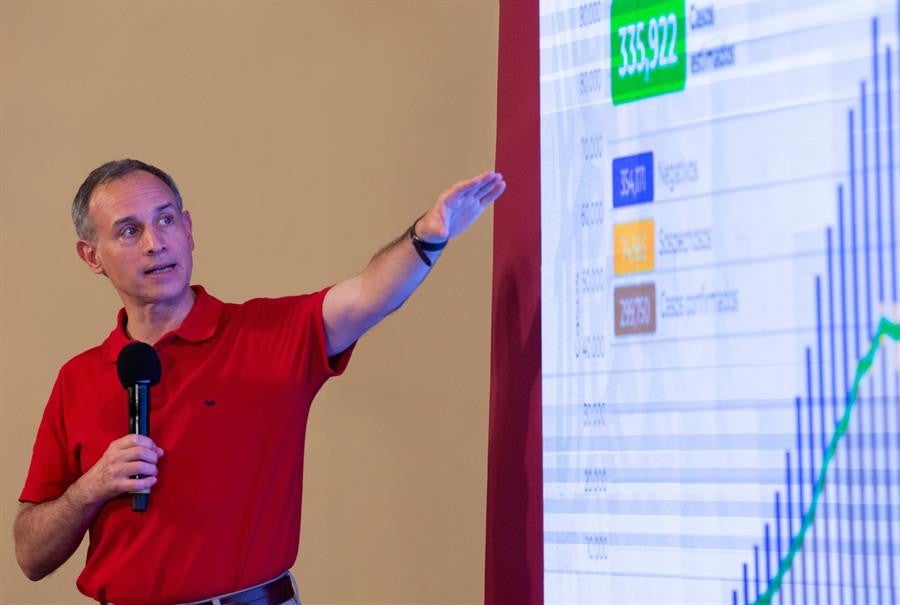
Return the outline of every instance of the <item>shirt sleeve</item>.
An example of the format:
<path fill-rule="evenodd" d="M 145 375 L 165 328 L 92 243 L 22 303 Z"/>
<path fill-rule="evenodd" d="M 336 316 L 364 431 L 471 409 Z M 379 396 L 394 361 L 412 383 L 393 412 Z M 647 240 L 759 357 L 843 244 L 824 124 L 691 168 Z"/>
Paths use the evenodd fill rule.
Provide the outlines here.
<path fill-rule="evenodd" d="M 20 502 L 42 503 L 60 497 L 80 475 L 77 461 L 69 446 L 64 417 L 64 386 L 63 371 L 61 371 L 55 383 L 42 417 L 34 444 L 30 466 L 24 486 L 19 497 Z"/>
<path fill-rule="evenodd" d="M 356 344 L 355 342 L 338 354 L 329 357 L 327 351 L 327 338 L 325 332 L 323 309 L 324 297 L 332 287 L 328 287 L 308 297 L 304 331 L 309 334 L 310 352 L 314 355 L 309 361 L 313 369 L 317 372 L 321 372 L 326 378 L 342 374 L 345 370 Z"/>
<path fill-rule="evenodd" d="M 311 294 L 270 299 L 255 299 L 245 304 L 248 317 L 244 319 L 255 326 L 254 332 L 259 340 L 256 345 L 262 348 L 267 364 L 279 373 L 283 372 L 310 384 L 320 386 L 328 378 L 342 374 L 346 368 L 353 351 L 355 343 L 339 354 L 329 357 L 323 315 L 323 301 L 330 287 Z"/>

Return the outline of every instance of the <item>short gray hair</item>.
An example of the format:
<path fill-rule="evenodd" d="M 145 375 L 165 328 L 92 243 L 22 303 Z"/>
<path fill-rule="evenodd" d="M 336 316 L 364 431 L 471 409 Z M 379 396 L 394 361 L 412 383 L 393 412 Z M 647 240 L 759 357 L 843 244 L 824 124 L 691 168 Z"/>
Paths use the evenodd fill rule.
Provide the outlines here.
<path fill-rule="evenodd" d="M 164 182 L 174 194 L 179 212 L 183 209 L 182 199 L 178 188 L 171 176 L 164 171 L 154 166 L 138 160 L 130 159 L 122 159 L 108 162 L 93 170 L 79 188 L 73 201 L 71 210 L 73 223 L 78 237 L 83 240 L 93 240 L 96 236 L 94 225 L 90 222 L 89 209 L 90 198 L 97 187 L 124 177 L 134 172 L 143 171 L 152 174 Z"/>

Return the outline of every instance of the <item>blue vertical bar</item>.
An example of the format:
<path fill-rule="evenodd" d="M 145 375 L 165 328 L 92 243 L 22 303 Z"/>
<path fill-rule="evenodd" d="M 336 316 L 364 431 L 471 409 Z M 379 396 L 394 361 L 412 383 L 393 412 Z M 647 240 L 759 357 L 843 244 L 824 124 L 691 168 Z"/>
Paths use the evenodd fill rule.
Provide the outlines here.
<path fill-rule="evenodd" d="M 833 425 L 838 425 L 839 417 L 837 405 L 838 398 L 837 389 L 836 339 L 835 304 L 834 289 L 835 285 L 834 274 L 833 228 L 827 227 L 826 232 L 827 280 L 828 278 L 829 337 L 831 394 Z M 838 198 L 841 198 L 841 191 L 838 187 Z"/>
<path fill-rule="evenodd" d="M 824 373 L 825 369 L 823 343 L 822 295 L 821 290 L 821 276 L 816 275 L 815 281 L 816 303 L 817 353 L 819 420 L 820 448 L 823 463 L 827 446 L 827 439 L 825 425 L 826 408 L 825 399 L 825 382 Z M 825 572 L 825 580 L 824 587 L 827 605 L 832 605 L 831 574 L 831 560 L 829 544 L 830 540 L 830 530 L 829 499 L 826 492 L 827 482 L 823 482 L 821 496 L 823 514 L 819 525 L 823 531 L 823 547 L 817 556 L 823 559 Z"/>
<path fill-rule="evenodd" d="M 847 267 L 844 219 L 844 203 L 843 188 L 839 185 L 838 192 L 838 213 L 841 307 L 842 337 L 842 352 L 843 384 L 842 397 L 844 404 L 841 409 L 842 415 L 846 408 L 847 398 L 850 388 L 850 369 L 849 344 L 850 332 L 848 324 L 847 277 Z M 851 487 L 852 457 L 852 443 L 851 434 L 848 430 L 844 438 L 844 448 L 846 468 L 845 473 L 846 514 L 848 529 L 848 544 L 847 553 L 850 570 L 847 585 L 850 590 L 852 605 L 856 605 L 856 583 L 853 516 Z M 852 135 L 852 109 L 849 113 L 850 131 Z M 853 144 L 851 139 L 851 157 Z M 851 181 L 853 173 L 851 169 Z"/>
<path fill-rule="evenodd" d="M 851 221 L 850 229 L 851 233 L 851 259 L 853 286 L 853 321 L 855 341 L 855 359 L 861 358 L 861 348 L 857 333 L 860 320 L 859 298 L 858 259 L 857 225 L 856 216 L 856 188 L 855 149 L 855 134 L 854 113 L 852 108 L 849 112 L 849 135 L 850 145 L 849 150 L 850 172 L 850 206 L 849 213 Z"/>
<path fill-rule="evenodd" d="M 748 573 L 748 567 L 747 563 L 743 563 L 743 583 L 744 601 L 745 605 L 751 605 L 749 596 Z"/>
<path fill-rule="evenodd" d="M 890 270 L 891 278 L 891 298 L 896 313 L 897 295 L 897 225 L 895 221 L 894 204 L 894 123 L 891 74 L 891 46 L 884 49 L 885 88 L 887 115 L 885 122 L 885 131 L 887 135 L 888 162 L 887 166 L 888 184 L 888 227 L 891 240 L 890 246 L 891 250 Z M 897 575 L 894 557 L 894 538 L 892 534 L 894 523 L 893 485 L 891 483 L 891 471 L 890 406 L 886 403 L 894 400 L 888 396 L 888 374 L 886 364 L 882 363 L 884 385 L 885 404 L 882 410 L 882 420 L 881 425 L 884 430 L 884 438 L 882 442 L 884 449 L 885 489 L 887 518 L 885 522 L 887 529 L 887 556 L 891 605 L 897 605 Z M 882 362 L 886 362 L 886 356 L 881 357 Z"/>
<path fill-rule="evenodd" d="M 872 18 L 872 58 L 873 80 L 874 132 L 875 166 L 876 201 L 876 222 L 877 234 L 879 283 L 878 284 L 879 302 L 884 302 L 883 252 L 882 229 L 882 204 L 881 173 L 882 169 L 880 148 L 881 144 L 881 134 L 882 130 L 880 120 L 878 42 L 878 18 Z"/>
<path fill-rule="evenodd" d="M 885 50 L 887 125 L 888 167 L 887 165 L 889 210 L 891 278 L 891 299 L 895 314 L 897 311 L 898 293 L 896 219 L 895 208 L 895 171 L 893 133 L 894 127 L 892 89 L 892 64 L 893 50 L 888 45 Z M 895 539 L 891 532 L 887 541 L 890 572 L 890 601 L 892 605 L 897 605 L 897 584 L 898 566 L 895 560 L 894 543 Z M 885 423 L 885 449 L 886 457 L 890 455 L 889 423 Z M 894 397 L 900 396 L 900 375 L 895 368 Z M 888 526 L 892 528 L 893 503 L 889 501 L 889 517 Z M 888 463 L 886 471 L 889 478 L 893 475 L 892 463 Z M 900 452 L 900 427 L 897 428 L 897 448 Z M 889 480 L 887 493 L 892 494 L 893 490 Z M 898 524 L 898 533 L 896 539 L 900 544 L 900 524 Z M 895 409 L 895 414 L 900 420 L 900 410 Z M 898 6 L 898 21 L 900 21 L 900 6 Z M 888 405 L 885 410 L 887 416 Z"/>
<path fill-rule="evenodd" d="M 861 359 L 862 355 L 860 338 L 862 330 L 860 307 L 859 275 L 857 211 L 855 185 L 851 185 L 851 206 L 850 210 L 852 243 L 851 242 L 854 313 L 853 338 L 855 345 L 855 360 Z M 865 508 L 860 506 L 860 527 L 863 538 L 859 543 L 861 550 L 861 562 L 862 566 L 861 577 L 865 601 L 868 605 L 868 593 L 865 588 L 868 583 L 866 543 L 865 538 Z M 855 147 L 854 125 L 851 111 L 851 126 L 850 130 L 851 144 L 851 166 L 854 166 L 854 157 L 852 152 Z M 860 493 L 859 502 L 864 502 L 864 494 L 860 485 Z M 852 173 L 851 181 L 855 181 L 855 168 Z M 863 435 L 862 427 L 857 426 L 859 433 Z M 864 134 L 863 136 L 863 152 L 865 155 Z M 860 461 L 864 454 L 860 448 Z M 865 103 L 861 110 L 865 112 Z M 863 183 L 865 188 L 865 177 Z"/>
<path fill-rule="evenodd" d="M 892 547 L 890 567 L 891 567 L 891 603 L 895 605 L 898 601 L 897 596 L 897 583 L 894 578 L 897 571 L 897 567 L 900 566 L 900 556 L 893 550 L 893 546 Z M 893 431 L 896 451 L 900 451 L 900 411 L 896 407 L 894 412 L 897 424 Z M 894 393 L 900 393 L 900 371 L 894 370 Z M 898 546 L 900 544 L 900 523 L 898 523 L 898 529 L 896 538 Z M 892 546 L 894 543 L 895 536 L 891 536 L 887 543 Z M 896 458 L 894 459 L 895 469 L 889 469 L 890 472 L 896 469 L 897 462 Z"/>
<path fill-rule="evenodd" d="M 884 561 L 882 557 L 881 536 L 884 529 L 886 543 L 890 539 L 892 514 L 890 510 L 890 482 L 889 473 L 885 473 L 884 482 L 885 490 L 881 491 L 881 470 L 889 468 L 889 454 L 885 448 L 884 453 L 885 463 L 881 469 L 878 463 L 878 449 L 882 443 L 887 444 L 888 400 L 888 376 L 886 350 L 879 351 L 881 386 L 879 397 L 875 399 L 870 407 L 871 413 L 870 423 L 872 427 L 871 438 L 873 464 L 872 471 L 872 478 L 875 500 L 874 505 L 873 522 L 875 547 L 876 581 L 877 586 L 876 591 L 878 604 L 882 605 L 885 591 L 883 572 Z M 879 509 L 882 504 L 882 500 L 886 501 L 885 510 L 887 517 L 884 523 L 880 523 L 880 514 Z M 881 439 L 879 437 L 877 411 L 879 406 L 882 412 Z"/>
<path fill-rule="evenodd" d="M 893 139 L 893 112 L 892 89 L 892 71 L 891 66 L 892 52 L 891 47 L 886 47 L 885 58 L 887 78 L 886 86 L 887 102 L 887 126 L 886 130 L 888 138 L 888 187 L 889 209 L 890 238 L 891 275 L 892 295 L 891 299 L 894 303 L 898 303 L 897 272 L 897 247 L 895 213 L 895 190 L 894 173 L 895 169 Z"/>
<path fill-rule="evenodd" d="M 863 334 L 867 340 L 875 331 L 873 319 L 872 288 L 870 254 L 871 250 L 869 214 L 869 176 L 867 131 L 868 127 L 867 114 L 867 102 L 866 81 L 860 81 L 860 93 L 861 123 L 860 127 L 861 143 L 861 166 L 863 225 L 864 265 L 867 327 Z"/>
<path fill-rule="evenodd" d="M 812 372 L 811 349 L 806 346 L 805 351 L 807 398 L 808 415 L 807 420 L 807 430 L 809 467 L 810 505 L 811 509 L 816 483 L 817 472 L 814 422 L 814 410 L 812 386 Z M 819 592 L 820 583 L 819 568 L 818 529 L 817 524 L 811 524 L 808 530 L 811 540 L 811 547 L 810 551 L 813 571 L 813 589 L 814 601 L 815 605 L 820 605 Z"/>
<path fill-rule="evenodd" d="M 887 134 L 888 163 L 887 167 L 890 239 L 891 285 L 891 298 L 895 314 L 898 300 L 897 277 L 897 253 L 895 203 L 893 128 L 892 67 L 892 50 L 889 45 L 885 50 L 887 126 L 886 130 Z M 888 537 L 887 541 L 890 576 L 889 586 L 890 592 L 890 604 L 897 605 L 896 577 L 898 572 L 895 560 L 893 528 L 893 504 L 892 500 L 893 488 L 891 481 L 893 471 L 890 455 L 890 434 L 888 417 L 889 405 L 884 408 L 885 445 L 888 503 Z M 900 389 L 895 388 L 894 393 L 895 398 L 899 393 Z M 895 369 L 895 386 L 898 375 Z M 898 441 L 900 441 L 900 431 L 898 431 Z M 900 543 L 900 532 L 897 539 Z M 900 411 L 894 412 L 900 416 Z"/>
<path fill-rule="evenodd" d="M 878 412 L 879 406 L 883 409 L 887 409 L 887 402 L 885 397 L 887 393 L 887 369 L 885 356 L 883 351 L 879 351 L 879 361 L 881 381 L 879 392 L 875 392 L 878 381 L 874 375 L 869 382 L 872 390 L 872 395 L 869 400 L 869 443 L 871 454 L 870 478 L 872 497 L 871 507 L 872 513 L 871 529 L 873 550 L 872 561 L 875 571 L 875 584 L 872 590 L 876 594 L 877 605 L 883 605 L 883 596 L 884 590 L 883 575 L 882 546 L 880 536 L 882 532 L 881 509 L 883 498 L 882 494 L 878 452 L 879 444 Z"/>
<path fill-rule="evenodd" d="M 798 454 L 797 452 L 798 479 L 797 481 L 798 495 L 798 528 L 802 526 L 805 508 L 804 503 L 804 489 L 805 485 L 803 469 L 803 444 L 801 398 L 795 397 L 796 417 L 797 443 Z M 800 572 L 800 580 L 802 594 L 802 598 L 804 605 L 808 605 L 806 553 L 806 549 L 802 549 L 796 554 L 801 561 Z"/>
<path fill-rule="evenodd" d="M 738 605 L 738 594 L 736 590 L 731 594 L 733 595 L 732 602 L 733 605 Z"/>
<path fill-rule="evenodd" d="M 895 211 L 894 181 L 896 166 L 894 162 L 893 133 L 894 123 L 892 114 L 893 108 L 891 76 L 892 77 L 891 61 L 894 54 L 889 46 L 886 50 L 886 67 L 888 74 L 887 90 L 888 98 L 888 121 L 889 167 L 888 171 L 889 183 L 891 239 L 892 287 L 892 300 L 894 304 L 894 312 L 896 313 L 898 298 L 898 272 L 896 255 L 897 251 Z M 897 604 L 895 576 L 900 572 L 897 568 L 900 563 L 891 559 L 891 602 Z M 900 452 L 900 410 L 895 405 L 895 414 L 897 421 L 897 425 L 893 431 L 896 439 L 896 449 Z M 900 372 L 894 369 L 894 390 L 895 396 L 900 396 Z M 897 22 L 897 35 L 900 40 L 900 2 L 896 2 Z M 900 523 L 896 540 L 900 543 Z M 894 537 L 888 540 L 889 545 L 893 545 Z M 897 456 L 894 456 L 893 463 L 898 464 Z M 889 474 L 895 469 L 888 469 Z"/>
<path fill-rule="evenodd" d="M 875 165 L 874 176 L 876 188 L 876 214 L 878 283 L 878 302 L 884 304 L 883 245 L 881 176 L 882 172 L 880 154 L 881 136 L 878 55 L 878 18 L 873 18 L 871 23 L 872 27 L 872 54 L 874 125 L 873 132 L 875 155 Z M 872 476 L 873 502 L 874 558 L 876 570 L 877 600 L 879 605 L 883 604 L 883 593 L 881 547 L 879 537 L 881 526 L 879 522 L 879 507 L 881 503 L 878 474 L 876 422 L 877 406 L 874 402 L 883 401 L 878 395 L 885 396 L 887 381 L 885 358 L 881 354 L 881 366 L 882 388 L 879 394 L 874 393 L 875 379 L 869 381 L 873 388 L 873 403 L 870 407 L 871 413 L 870 423 L 872 430 L 870 441 L 872 448 Z M 871 329 L 876 330 L 874 322 Z"/>
<path fill-rule="evenodd" d="M 895 172 L 893 134 L 892 63 L 893 51 L 889 45 L 885 50 L 887 124 L 888 167 L 887 165 L 888 182 L 891 277 L 891 298 L 895 314 L 897 309 L 898 295 L 897 252 L 895 202 Z M 887 542 L 890 573 L 890 601 L 892 605 L 896 605 L 897 601 L 896 578 L 898 571 L 895 563 L 894 538 L 890 529 Z M 893 471 L 892 465 L 889 461 L 886 467 L 888 479 L 888 527 L 893 528 L 893 504 L 890 497 L 893 493 L 893 487 L 890 482 Z M 885 425 L 885 455 L 890 456 L 889 424 L 886 420 Z M 900 395 L 900 376 L 895 369 L 895 383 L 894 396 Z M 900 451 L 900 430 L 897 430 L 898 447 Z M 889 406 L 885 406 L 885 418 L 887 419 Z M 900 532 L 895 539 L 900 543 Z M 900 409 L 894 412 L 900 417 Z M 898 18 L 900 18 L 900 7 L 898 7 Z"/>
<path fill-rule="evenodd" d="M 776 560 L 779 568 L 781 564 L 783 551 L 782 548 L 782 524 L 780 498 L 780 492 L 775 491 L 775 506 L 776 536 L 775 540 L 776 548 Z M 779 604 L 782 605 L 784 602 L 784 578 L 782 578 L 782 587 L 778 592 Z"/>
<path fill-rule="evenodd" d="M 839 415 L 837 405 L 838 396 L 837 383 L 836 340 L 834 283 L 834 263 L 833 236 L 831 226 L 826 231 L 826 238 L 829 318 L 830 380 L 833 426 L 839 424 Z M 835 527 L 837 531 L 835 552 L 837 565 L 837 577 L 836 588 L 842 604 L 844 603 L 844 586 L 843 541 L 842 522 L 840 514 L 840 500 L 838 493 L 840 486 L 839 476 L 841 470 L 837 454 L 832 463 L 834 468 L 832 475 L 834 479 L 832 492 L 835 497 Z M 840 187 L 838 193 L 839 201 L 841 194 Z"/>
<path fill-rule="evenodd" d="M 881 365 L 884 397 L 882 407 L 882 436 L 881 445 L 883 452 L 883 466 L 885 505 L 886 518 L 884 523 L 885 531 L 886 558 L 888 578 L 889 603 L 896 605 L 896 580 L 897 568 L 893 543 L 894 511 L 895 504 L 893 496 L 893 476 L 890 436 L 890 402 L 896 401 L 895 396 L 889 396 L 888 366 L 886 352 L 881 357 Z"/>
<path fill-rule="evenodd" d="M 765 559 L 765 590 L 767 590 L 771 584 L 772 575 L 771 574 L 770 557 L 771 553 L 770 530 L 769 525 L 767 522 L 764 526 L 764 537 Z"/>
<path fill-rule="evenodd" d="M 871 250 L 869 214 L 869 190 L 868 139 L 867 96 L 866 83 L 863 79 L 860 83 L 860 110 L 861 162 L 860 173 L 862 181 L 862 227 L 864 254 L 863 261 L 866 322 L 865 327 L 857 326 L 857 342 L 865 347 L 866 342 L 874 332 L 872 293 L 871 264 L 870 256 Z M 859 430 L 860 479 L 859 486 L 861 544 L 864 604 L 871 605 L 871 596 L 869 574 L 869 535 L 870 525 L 868 520 L 865 483 L 866 431 L 864 424 L 865 410 L 861 409 L 865 399 L 857 394 L 857 406 L 859 410 L 856 423 Z M 869 406 L 873 405 L 871 392 L 869 398 Z"/>
<path fill-rule="evenodd" d="M 872 392 L 868 403 L 869 445 L 871 452 L 870 480 L 872 497 L 871 503 L 872 519 L 870 526 L 872 538 L 872 562 L 875 572 L 875 584 L 872 589 L 875 594 L 878 605 L 882 605 L 883 583 L 880 536 L 881 523 L 879 509 L 881 505 L 880 486 L 878 463 L 878 421 L 877 416 L 878 406 L 883 404 L 883 393 L 876 393 L 876 381 L 873 376 L 869 382 Z M 883 353 L 880 357 L 882 376 L 886 375 Z"/>
<path fill-rule="evenodd" d="M 788 551 L 794 536 L 793 529 L 792 485 L 792 472 L 790 451 L 785 451 L 786 483 L 786 514 L 788 529 Z M 791 605 L 796 605 L 796 592 L 794 579 L 796 574 L 796 566 L 792 566 L 790 573 L 790 585 Z"/>
<path fill-rule="evenodd" d="M 895 199 L 893 130 L 892 69 L 892 48 L 888 46 L 885 51 L 887 125 L 886 129 L 887 137 L 888 161 L 887 171 L 888 179 L 888 199 L 890 238 L 891 286 L 891 298 L 894 313 L 897 312 L 898 293 L 897 282 L 897 251 L 895 209 Z M 888 550 L 888 563 L 890 571 L 889 589 L 891 605 L 897 605 L 897 592 L 896 588 L 898 571 L 895 559 L 893 528 L 893 506 L 892 498 L 894 488 L 891 482 L 893 471 L 890 454 L 890 424 L 888 419 L 890 406 L 884 405 L 884 421 L 885 435 L 884 442 L 886 462 L 885 470 L 887 475 L 888 513 L 888 537 L 886 541 Z M 894 402 L 900 393 L 900 376 L 895 368 L 895 384 L 894 397 L 889 400 Z M 897 431 L 898 449 L 900 451 L 900 431 Z M 896 539 L 900 542 L 900 524 L 898 524 L 898 534 Z M 900 409 L 894 412 L 900 417 Z"/>
<path fill-rule="evenodd" d="M 893 116 L 892 85 L 891 81 L 892 73 L 891 63 L 893 54 L 891 48 L 887 46 L 886 53 L 886 61 L 888 76 L 887 89 L 888 93 L 888 122 L 890 126 L 888 130 L 889 144 L 889 177 L 891 224 L 892 242 L 891 246 L 892 252 L 892 271 L 893 281 L 892 299 L 895 304 L 898 300 L 898 285 L 896 255 L 897 248 L 896 239 L 896 223 L 894 219 L 894 172 L 896 168 L 894 163 L 893 134 Z M 896 3 L 897 25 L 897 37 L 900 41 L 900 0 Z M 900 372 L 895 372 L 895 381 L 897 385 L 897 390 L 900 390 Z M 898 446 L 900 446 L 900 433 L 898 433 Z M 897 65 L 900 67 L 900 60 Z"/>
<path fill-rule="evenodd" d="M 761 592 L 760 579 L 759 556 L 759 546 L 754 544 L 754 573 L 755 595 L 755 599 L 758 600 L 760 596 Z"/>
<path fill-rule="evenodd" d="M 877 231 L 878 259 L 878 299 L 883 309 L 884 297 L 884 250 L 882 210 L 881 183 L 882 168 L 881 163 L 881 138 L 882 128 L 880 116 L 881 98 L 878 92 L 878 18 L 872 18 L 872 103 L 875 109 L 875 127 L 873 132 L 875 141 L 875 206 L 876 210 L 875 227 Z M 872 500 L 875 559 L 875 582 L 877 587 L 878 605 L 883 604 L 884 586 L 882 575 L 881 544 L 881 533 L 882 525 L 879 521 L 879 499 L 878 439 L 876 434 L 877 420 L 877 405 L 881 405 L 887 418 L 887 360 L 881 354 L 881 393 L 874 393 L 875 380 L 869 381 L 873 388 L 873 396 L 869 423 L 872 428 L 870 443 L 872 450 Z M 886 508 L 888 519 L 892 516 L 890 508 L 890 488 L 888 484 L 886 493 L 888 501 Z M 889 543 L 892 525 L 888 522 L 884 523 Z M 881 425 L 885 430 L 888 425 Z M 887 451 L 883 454 L 888 457 Z"/>
<path fill-rule="evenodd" d="M 870 605 L 869 546 L 867 511 L 865 466 L 866 454 L 865 450 L 866 438 L 865 414 L 864 403 L 871 404 L 871 401 L 866 402 L 861 393 L 858 393 L 856 403 L 856 415 L 854 423 L 857 431 L 858 439 L 859 471 L 856 477 L 857 497 L 854 501 L 857 503 L 859 531 L 860 537 L 859 543 L 862 569 L 860 578 L 863 597 L 863 601 L 866 605 Z M 862 324 L 857 329 L 857 338 L 861 338 Z"/>

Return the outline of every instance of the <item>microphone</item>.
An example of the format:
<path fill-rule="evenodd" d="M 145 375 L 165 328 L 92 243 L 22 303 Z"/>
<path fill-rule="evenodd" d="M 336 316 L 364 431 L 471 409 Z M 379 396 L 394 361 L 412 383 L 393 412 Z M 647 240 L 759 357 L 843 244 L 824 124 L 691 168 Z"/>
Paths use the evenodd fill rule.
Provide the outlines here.
<path fill-rule="evenodd" d="M 150 387 L 157 384 L 161 377 L 161 362 L 154 348 L 146 343 L 135 341 L 125 346 L 118 355 L 117 366 L 118 376 L 122 385 L 128 392 L 129 432 L 146 436 L 150 436 Z M 150 489 L 146 489 L 132 493 L 132 511 L 143 512 L 147 510 Z M 132 478 L 142 478 L 142 475 L 137 475 Z"/>

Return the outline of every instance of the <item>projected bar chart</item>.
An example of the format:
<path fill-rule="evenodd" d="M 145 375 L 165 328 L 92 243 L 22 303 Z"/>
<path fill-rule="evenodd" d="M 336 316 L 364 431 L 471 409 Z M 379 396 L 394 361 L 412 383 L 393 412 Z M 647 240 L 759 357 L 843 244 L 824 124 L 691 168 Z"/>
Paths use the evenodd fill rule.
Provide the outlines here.
<path fill-rule="evenodd" d="M 900 541 L 894 522 L 897 504 L 893 487 L 900 478 L 900 457 L 892 455 L 891 438 L 900 438 L 900 424 L 891 422 L 890 407 L 898 407 L 897 369 L 888 370 L 883 353 L 876 364 L 876 355 L 886 340 L 900 341 L 900 325 L 883 316 L 873 330 L 873 293 L 882 310 L 897 303 L 896 223 L 893 161 L 885 169 L 879 157 L 883 148 L 893 155 L 891 47 L 878 48 L 879 20 L 871 20 L 871 81 L 861 80 L 859 104 L 848 112 L 850 206 L 845 210 L 845 182 L 837 186 L 838 250 L 834 252 L 832 227 L 825 230 L 827 279 L 824 303 L 822 275 L 815 275 L 815 356 L 810 346 L 805 349 L 806 395 L 796 398 L 797 444 L 794 454 L 797 461 L 796 481 L 792 487 L 791 451 L 785 452 L 786 479 L 784 489 L 790 500 L 792 489 L 798 506 L 783 510 L 788 520 L 786 533 L 782 534 L 781 492 L 774 492 L 775 518 L 764 526 L 762 543 L 754 545 L 752 579 L 746 562 L 742 568 L 742 588 L 733 590 L 732 603 L 753 604 L 784 603 L 784 590 L 789 583 L 791 603 L 897 602 L 898 565 L 894 555 L 894 541 Z M 859 443 L 858 473 L 841 475 L 839 451 L 847 452 L 843 462 L 850 468 L 854 441 Z M 845 218 L 850 215 L 852 249 L 848 268 L 845 239 Z M 885 92 L 879 93 L 879 56 L 883 51 Z M 863 255 L 858 255 L 857 221 L 862 215 Z M 838 493 L 842 485 L 849 496 L 842 516 Z M 870 140 L 875 157 L 874 168 L 866 166 Z M 841 334 L 837 335 L 835 304 L 840 304 Z M 853 326 L 846 323 L 848 301 L 854 311 Z M 795 587 L 798 576 L 803 587 L 801 600 L 797 600 Z M 865 378 L 871 394 L 864 399 L 860 395 Z M 804 446 L 808 454 L 807 479 L 804 483 Z M 857 144 L 863 158 L 858 168 L 855 161 Z M 852 290 L 846 288 L 846 273 L 852 274 Z M 841 276 L 840 285 L 834 278 L 835 261 Z M 880 119 L 882 106 L 888 111 L 885 123 Z M 873 250 L 871 218 L 877 241 Z M 870 200 L 869 180 L 874 183 L 874 195 Z M 856 183 L 861 183 L 862 197 L 858 200 Z M 866 295 L 863 302 L 858 294 L 861 284 Z M 823 307 L 827 305 L 828 319 L 823 322 Z M 806 587 L 811 574 L 813 582 L 811 591 Z M 866 355 L 859 359 L 861 342 Z M 865 308 L 865 319 L 860 318 L 860 307 Z M 885 248 L 887 230 L 891 248 Z M 760 548 L 765 564 L 760 567 Z M 871 107 L 872 123 L 866 119 Z M 773 541 L 770 528 L 776 529 Z M 887 191 L 881 189 L 886 179 Z"/>
<path fill-rule="evenodd" d="M 900 380 L 897 254 L 896 165 L 900 111 L 900 5 L 896 2 L 614 2 L 547 2 L 541 4 L 542 353 L 545 604 L 897 604 L 900 573 Z"/>

